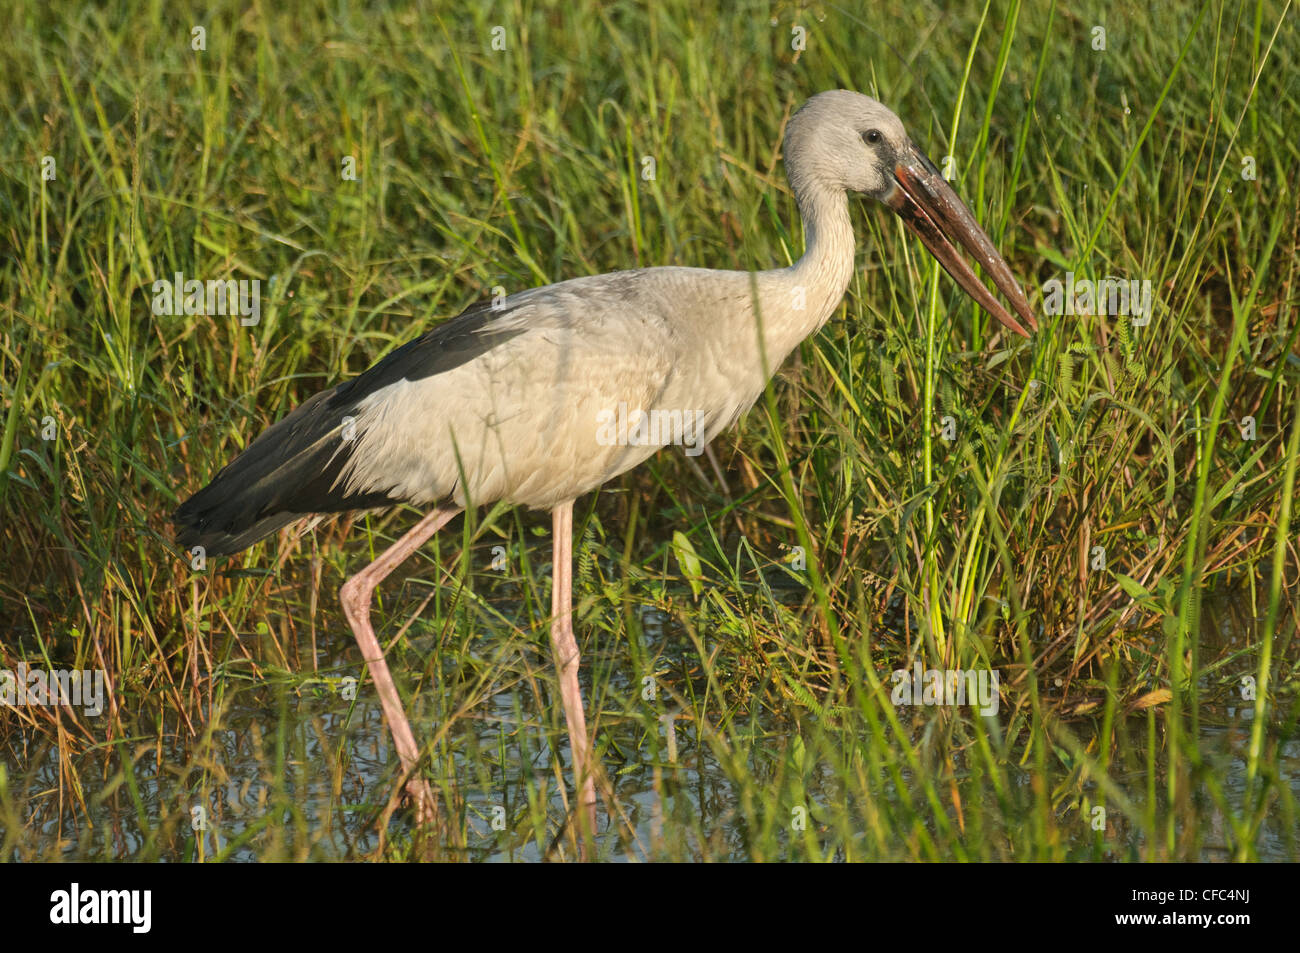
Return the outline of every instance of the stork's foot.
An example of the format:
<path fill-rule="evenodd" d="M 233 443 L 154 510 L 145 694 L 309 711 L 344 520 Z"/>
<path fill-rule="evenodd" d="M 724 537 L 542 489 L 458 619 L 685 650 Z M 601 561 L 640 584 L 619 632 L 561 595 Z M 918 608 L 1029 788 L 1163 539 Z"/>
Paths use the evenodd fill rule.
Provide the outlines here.
<path fill-rule="evenodd" d="M 431 788 L 424 778 L 412 778 L 406 782 L 406 801 L 414 811 L 416 823 L 421 826 L 432 825 L 437 819 L 437 806 Z"/>

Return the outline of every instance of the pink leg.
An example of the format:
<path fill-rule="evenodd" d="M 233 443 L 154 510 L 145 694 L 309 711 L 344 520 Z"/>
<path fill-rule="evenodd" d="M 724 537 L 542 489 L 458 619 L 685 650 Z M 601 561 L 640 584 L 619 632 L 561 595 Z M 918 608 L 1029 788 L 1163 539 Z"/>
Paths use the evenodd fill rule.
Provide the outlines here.
<path fill-rule="evenodd" d="M 576 816 L 582 860 L 590 858 L 589 843 L 596 830 L 596 797 L 582 697 L 578 678 L 579 652 L 572 626 L 572 517 L 573 505 L 572 501 L 556 506 L 553 512 L 553 574 L 551 639 L 570 742 L 575 788 L 579 802 Z"/>
<path fill-rule="evenodd" d="M 357 640 L 363 659 L 368 666 L 378 694 L 385 720 L 393 737 L 407 783 L 407 790 L 415 802 L 418 822 L 432 822 L 435 803 L 427 783 L 415 773 L 419 752 L 398 692 L 369 619 L 370 604 L 373 592 L 379 583 L 459 512 L 459 508 L 439 508 L 432 511 L 373 562 L 345 582 L 340 591 L 340 598 L 344 614 Z"/>

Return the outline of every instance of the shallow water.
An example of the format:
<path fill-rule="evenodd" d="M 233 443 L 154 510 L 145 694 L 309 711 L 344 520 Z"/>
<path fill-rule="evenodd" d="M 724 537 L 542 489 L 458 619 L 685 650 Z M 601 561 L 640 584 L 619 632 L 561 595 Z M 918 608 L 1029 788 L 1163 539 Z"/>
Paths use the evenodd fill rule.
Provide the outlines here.
<path fill-rule="evenodd" d="M 410 818 L 399 809 L 381 839 L 377 821 L 391 794 L 396 759 L 369 681 L 349 687 L 337 679 L 359 674 L 347 628 L 336 624 L 318 634 L 319 679 L 226 677 L 210 742 L 168 726 L 164 751 L 157 750 L 157 715 L 143 712 L 126 721 L 129 735 L 113 752 L 85 751 L 61 771 L 58 750 L 11 721 L 3 757 L 9 801 L 26 831 L 13 858 L 198 860 L 213 858 L 338 860 L 382 856 L 382 840 L 399 844 L 411 834 Z M 440 836 L 432 856 L 483 861 L 534 861 L 568 856 L 569 845 L 556 832 L 566 808 L 561 785 L 569 782 L 566 749 L 562 779 L 545 738 L 563 738 L 562 720 L 551 704 L 546 630 L 515 636 L 516 661 L 504 660 L 499 640 L 481 633 L 453 654 L 461 666 L 433 663 L 431 677 L 420 679 L 419 664 L 448 633 L 415 625 L 408 634 L 413 650 L 394 658 L 418 740 L 427 744 L 447 718 L 446 705 L 460 706 L 449 733 L 436 744 L 432 770 L 454 833 Z M 743 791 L 688 716 L 674 719 L 672 746 L 661 722 L 635 714 L 641 682 L 628 646 L 600 644 L 587 651 L 582 676 L 589 703 L 592 666 L 600 667 L 603 690 L 597 740 L 620 817 L 620 833 L 602 835 L 600 853 L 610 859 L 678 858 L 749 859 L 751 826 L 742 809 Z M 1252 709 L 1218 700 L 1201 709 L 1200 750 L 1229 807 L 1238 811 L 1244 798 Z M 666 613 L 644 606 L 639 615 L 643 653 L 676 691 L 706 688 L 696 649 Z M 767 787 L 800 730 L 788 720 L 759 714 L 738 724 L 754 745 L 746 768 Z M 1215 803 L 1198 790 L 1198 853 L 1205 860 L 1229 859 L 1227 825 Z M 1144 797 L 1146 720 L 1135 717 L 1127 727 L 1138 757 L 1112 767 L 1112 776 L 1135 801 Z M 837 799 L 839 781 L 829 766 L 814 763 L 807 773 L 807 799 L 814 814 Z M 1294 860 L 1294 837 L 1273 817 L 1257 840 L 1261 860 Z M 1204 648 L 1231 644 L 1246 634 L 1231 625 L 1232 613 L 1208 612 Z M 1281 745 L 1276 768 L 1300 798 L 1300 740 Z M 1137 859 L 1142 836 L 1130 831 L 1103 855 L 1108 859 Z M 479 671 L 495 673 L 481 692 L 439 691 L 447 685 L 473 685 Z M 1070 854 L 1087 857 L 1091 838 L 1080 824 Z M 1007 773 L 1017 787 L 1029 788 L 1030 772 L 1012 764 Z M 925 712 L 913 717 L 918 742 L 929 727 Z M 131 779 L 120 768 L 127 755 L 135 765 Z M 657 710 L 673 712 L 675 705 L 662 697 Z M 879 797 L 894 803 L 899 791 L 881 791 Z M 84 788 L 76 793 L 68 781 L 75 774 Z"/>

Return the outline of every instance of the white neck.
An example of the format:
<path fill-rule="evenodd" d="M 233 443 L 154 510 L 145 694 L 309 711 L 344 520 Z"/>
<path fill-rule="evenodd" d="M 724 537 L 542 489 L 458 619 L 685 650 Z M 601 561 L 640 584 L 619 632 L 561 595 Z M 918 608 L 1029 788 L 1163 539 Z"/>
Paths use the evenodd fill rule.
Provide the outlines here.
<path fill-rule="evenodd" d="M 810 185 L 801 190 L 796 187 L 796 196 L 806 236 L 806 247 L 803 255 L 792 267 L 762 273 L 760 297 L 764 343 L 769 371 L 773 371 L 798 344 L 825 324 L 842 299 L 854 270 L 855 240 L 845 192 Z"/>

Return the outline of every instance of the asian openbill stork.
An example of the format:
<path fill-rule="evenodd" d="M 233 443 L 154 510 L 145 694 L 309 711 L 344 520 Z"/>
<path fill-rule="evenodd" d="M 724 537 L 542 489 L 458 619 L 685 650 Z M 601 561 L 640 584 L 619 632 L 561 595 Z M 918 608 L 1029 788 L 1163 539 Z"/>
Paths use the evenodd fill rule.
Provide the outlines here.
<path fill-rule="evenodd" d="M 594 774 L 578 676 L 579 654 L 571 623 L 572 515 L 574 500 L 647 459 L 673 435 L 644 443 L 601 439 L 601 421 L 621 404 L 644 412 L 697 413 L 701 441 L 711 440 L 757 400 L 775 370 L 799 343 L 822 327 L 840 303 L 854 269 L 855 242 L 846 193 L 864 193 L 894 209 L 963 290 L 1009 330 L 1028 337 L 1026 329 L 998 302 L 956 251 L 954 242 L 968 251 L 1027 325 L 1037 329 L 1029 304 L 1007 265 L 972 215 L 889 109 L 865 95 L 843 90 L 816 94 L 790 118 L 783 143 L 786 169 L 806 234 L 805 254 L 791 267 L 755 272 L 659 267 L 581 277 L 517 293 L 496 304 L 479 304 L 396 349 L 362 374 L 312 397 L 261 435 L 173 514 L 183 548 L 202 546 L 209 557 L 236 553 L 302 517 L 407 504 L 433 508 L 410 531 L 341 587 L 341 604 L 370 671 L 420 819 L 432 817 L 432 793 L 417 771 L 419 750 L 368 616 L 373 590 L 384 578 L 465 506 L 501 501 L 553 511 L 552 645 L 570 741 L 583 857 L 596 826 Z"/>

